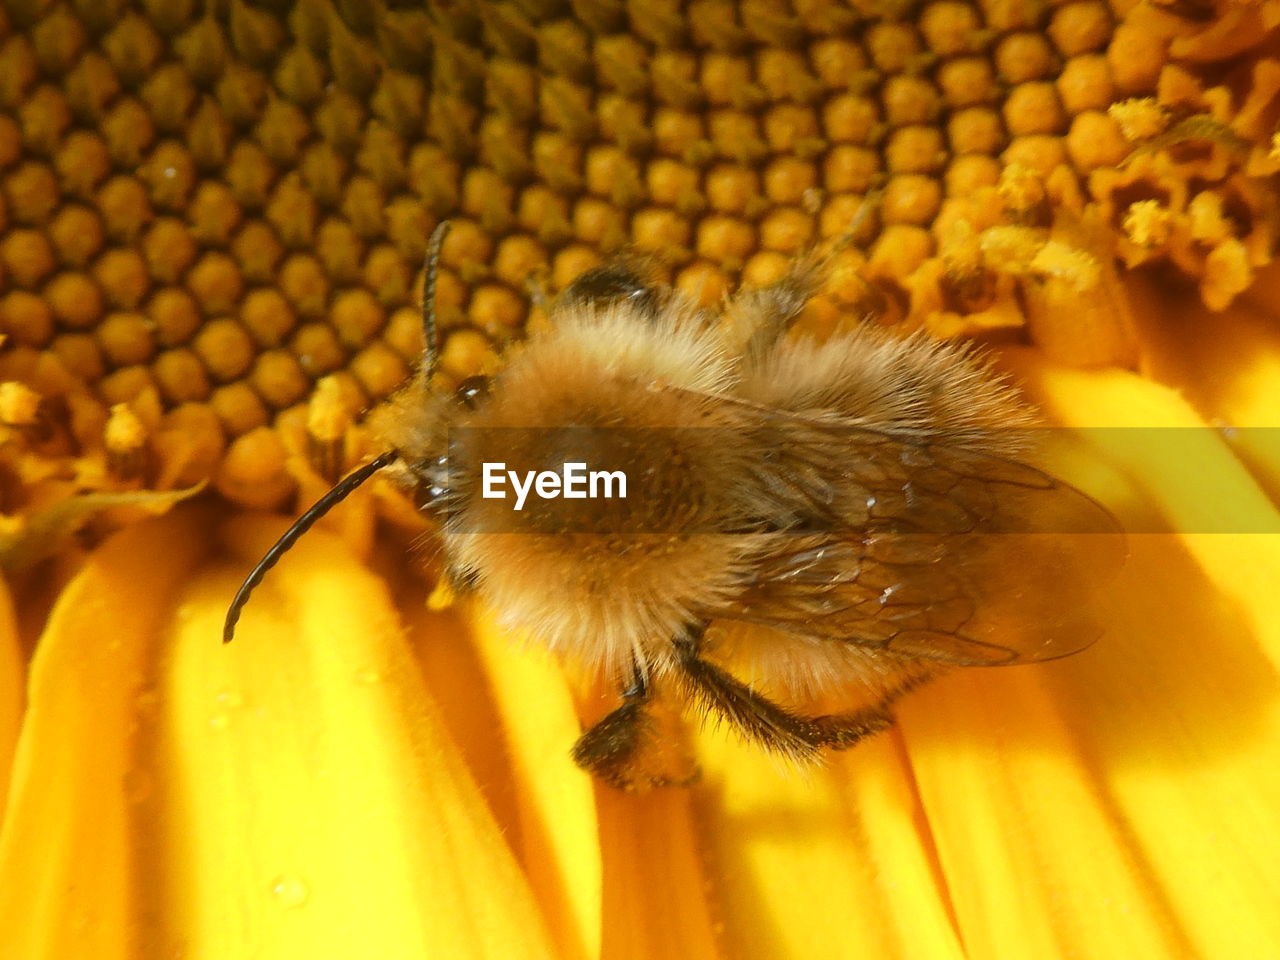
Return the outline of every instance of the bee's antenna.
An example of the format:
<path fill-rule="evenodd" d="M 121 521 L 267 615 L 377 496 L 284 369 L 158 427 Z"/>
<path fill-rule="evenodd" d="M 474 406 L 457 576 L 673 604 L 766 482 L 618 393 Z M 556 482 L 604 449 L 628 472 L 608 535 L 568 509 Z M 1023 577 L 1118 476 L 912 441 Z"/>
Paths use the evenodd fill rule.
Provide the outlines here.
<path fill-rule="evenodd" d="M 243 609 L 254 589 L 260 584 L 267 572 L 276 565 L 285 552 L 321 518 L 379 470 L 395 461 L 398 456 L 397 451 L 387 451 L 339 482 L 297 519 L 263 557 L 242 583 L 227 612 L 223 632 L 223 643 L 230 642 Z M 450 225 L 448 221 L 443 221 L 434 230 L 429 241 L 425 270 L 422 305 L 422 316 L 424 343 L 420 374 L 427 381 L 434 373 L 439 354 L 435 313 L 435 296 L 441 250 Z"/>
<path fill-rule="evenodd" d="M 450 227 L 450 221 L 441 221 L 430 237 L 426 262 L 422 303 L 422 314 L 424 345 L 420 373 L 424 380 L 429 380 L 434 372 L 438 359 L 438 345 L 435 312 L 435 296 L 439 262 L 442 245 Z"/>
<path fill-rule="evenodd" d="M 396 460 L 398 455 L 395 451 L 387 451 L 352 473 L 333 487 L 301 516 L 293 524 L 267 552 L 246 578 L 229 607 L 224 624 L 223 643 L 231 642 L 241 613 L 251 594 L 271 568 L 275 566 L 286 551 L 321 518 L 376 472 Z"/>

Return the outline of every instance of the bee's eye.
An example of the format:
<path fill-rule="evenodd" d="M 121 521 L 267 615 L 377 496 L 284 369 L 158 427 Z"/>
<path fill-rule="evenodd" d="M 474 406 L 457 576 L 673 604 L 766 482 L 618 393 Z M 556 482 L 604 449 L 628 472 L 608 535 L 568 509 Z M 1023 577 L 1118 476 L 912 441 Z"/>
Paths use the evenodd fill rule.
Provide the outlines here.
<path fill-rule="evenodd" d="M 475 409 L 487 396 L 489 392 L 489 378 L 484 376 L 472 376 L 461 381 L 456 387 L 454 397 L 456 402 L 468 409 Z"/>

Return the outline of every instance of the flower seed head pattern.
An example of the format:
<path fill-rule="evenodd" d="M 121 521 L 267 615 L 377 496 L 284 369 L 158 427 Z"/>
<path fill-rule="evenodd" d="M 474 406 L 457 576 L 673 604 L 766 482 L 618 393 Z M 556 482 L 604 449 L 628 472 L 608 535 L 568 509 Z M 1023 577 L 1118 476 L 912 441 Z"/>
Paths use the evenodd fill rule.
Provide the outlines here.
<path fill-rule="evenodd" d="M 0 10 L 0 375 L 39 393 L 45 413 L 39 438 L 29 424 L 5 424 L 12 439 L 45 457 L 100 455 L 101 476 L 114 473 L 105 437 L 113 406 L 128 403 L 151 450 L 146 486 L 215 478 L 234 500 L 268 479 L 277 498 L 291 486 L 281 466 L 307 435 L 308 406 L 323 380 L 328 404 L 353 420 L 406 378 L 421 348 L 417 283 L 431 228 L 450 218 L 437 296 L 444 376 L 461 377 L 491 364 L 526 320 L 535 285 L 551 292 L 624 247 L 654 256 L 675 286 L 702 300 L 776 277 L 794 254 L 843 238 L 869 193 L 876 212 L 837 259 L 828 293 L 812 307 L 818 327 L 855 314 L 947 337 L 1013 328 L 1081 363 L 1128 362 L 1132 348 L 1123 331 L 1095 336 L 1088 319 L 1114 265 L 1168 264 L 1197 282 L 1206 305 L 1223 308 L 1271 256 L 1275 197 L 1265 178 L 1280 168 L 1272 105 L 1280 80 L 1274 61 L 1246 55 L 1280 16 L 1277 2 L 920 2 L 729 0 L 514 0 L 510 2 L 239 2 L 205 8 L 179 0 L 130 4 L 7 0 Z"/>

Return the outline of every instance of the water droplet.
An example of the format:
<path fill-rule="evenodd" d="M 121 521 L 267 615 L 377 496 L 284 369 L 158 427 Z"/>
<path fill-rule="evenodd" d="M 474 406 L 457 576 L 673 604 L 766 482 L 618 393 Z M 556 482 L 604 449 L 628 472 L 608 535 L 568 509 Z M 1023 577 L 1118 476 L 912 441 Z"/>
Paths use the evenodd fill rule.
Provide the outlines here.
<path fill-rule="evenodd" d="M 238 691 L 232 690 L 218 692 L 215 696 L 215 702 L 221 707 L 232 709 L 239 707 L 243 704 L 243 697 Z"/>
<path fill-rule="evenodd" d="M 309 891 L 305 882 L 299 877 L 287 875 L 280 875 L 273 881 L 271 891 L 274 898 L 283 906 L 289 908 L 295 908 L 303 906 L 309 898 Z"/>

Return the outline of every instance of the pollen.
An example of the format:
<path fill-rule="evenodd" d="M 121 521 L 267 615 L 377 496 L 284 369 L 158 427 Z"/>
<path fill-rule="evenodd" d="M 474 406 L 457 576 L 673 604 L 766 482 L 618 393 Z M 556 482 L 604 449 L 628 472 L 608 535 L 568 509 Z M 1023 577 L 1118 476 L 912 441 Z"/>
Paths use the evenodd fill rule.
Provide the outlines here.
<path fill-rule="evenodd" d="M 1173 214 L 1157 200 L 1150 199 L 1134 202 L 1128 209 L 1123 222 L 1123 228 L 1127 237 L 1139 246 L 1149 248 L 1161 245 L 1168 241 L 1173 229 Z"/>
<path fill-rule="evenodd" d="M 139 417 L 125 404 L 117 404 L 112 406 L 104 434 L 106 447 L 109 452 L 115 454 L 130 454 L 144 445 L 147 436 L 145 427 Z"/>
<path fill-rule="evenodd" d="M 1153 97 L 1129 98 L 1111 105 L 1107 109 L 1108 114 L 1120 125 L 1121 132 L 1129 141 L 1137 141 L 1149 139 L 1163 132 L 1170 123 L 1170 112 Z"/>
<path fill-rule="evenodd" d="M 308 406 L 307 428 L 310 435 L 321 443 L 330 443 L 340 439 L 350 424 L 350 413 L 343 402 L 340 381 L 333 377 L 327 377 L 320 380 Z"/>
<path fill-rule="evenodd" d="M 392 4 L 377 17 L 322 0 L 201 5 L 155 0 L 108 18 L 91 3 L 21 3 L 0 18 L 0 362 L 5 424 L 23 423 L 20 389 L 32 390 L 57 443 L 17 440 L 44 457 L 104 456 L 129 411 L 141 412 L 161 461 L 177 446 L 160 443 L 179 411 L 204 410 L 203 451 L 181 453 L 228 497 L 248 504 L 278 503 L 293 485 L 278 428 L 306 423 L 316 467 L 327 473 L 344 463 L 351 428 L 414 371 L 422 345 L 418 309 L 427 237 L 440 220 L 451 220 L 436 293 L 442 379 L 495 369 L 507 344 L 520 337 L 539 289 L 552 297 L 580 272 L 629 247 L 653 257 L 664 277 L 704 302 L 777 276 L 790 257 L 841 243 L 867 196 L 876 210 L 857 238 L 861 276 L 814 305 L 821 318 L 871 310 L 877 321 L 954 337 L 1010 328 L 1042 346 L 1090 334 L 1045 330 L 1097 312 L 1093 300 L 1121 289 L 1099 279 L 1118 255 L 1126 265 L 1164 262 L 1197 282 L 1207 305 L 1224 307 L 1268 261 L 1276 232 L 1272 195 L 1251 178 L 1280 170 L 1273 61 L 1244 72 L 1269 37 L 1273 3 L 1004 2 L 940 0 L 884 4 L 650 3 L 468 2 L 439 17 L 423 5 Z M 1110 360 L 1125 363 L 1131 346 L 1109 339 Z M 177 461 L 148 467 L 158 477 L 178 471 Z"/>
<path fill-rule="evenodd" d="M 150 452 L 148 445 L 148 431 L 141 418 L 126 402 L 112 405 L 103 434 L 107 465 L 112 475 L 123 481 L 132 481 L 144 477 L 149 468 Z"/>
<path fill-rule="evenodd" d="M 1043 276 L 1059 278 L 1067 282 L 1079 292 L 1097 289 L 1102 277 L 1101 264 L 1091 254 L 1060 241 L 1050 240 L 1043 245 L 1031 260 L 1029 266 L 1030 270 Z"/>
<path fill-rule="evenodd" d="M 37 392 L 24 384 L 14 381 L 0 383 L 0 424 L 14 427 L 31 426 L 37 422 L 41 398 Z"/>
<path fill-rule="evenodd" d="M 998 187 L 1000 196 L 1005 205 L 1012 211 L 1028 212 L 1045 199 L 1045 191 L 1042 177 L 1035 171 L 1018 163 L 1009 163 L 1001 173 Z"/>

